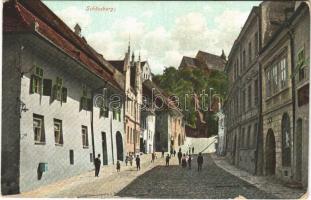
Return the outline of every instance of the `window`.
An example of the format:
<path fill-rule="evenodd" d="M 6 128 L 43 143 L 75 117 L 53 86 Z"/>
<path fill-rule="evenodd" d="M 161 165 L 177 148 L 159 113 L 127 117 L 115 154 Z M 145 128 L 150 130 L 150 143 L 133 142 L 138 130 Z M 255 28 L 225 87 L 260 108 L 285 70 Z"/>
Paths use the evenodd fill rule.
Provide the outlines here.
<path fill-rule="evenodd" d="M 245 142 L 244 144 L 245 138 L 245 128 L 242 128 L 242 133 L 240 143 L 241 148 L 244 148 L 245 146 Z"/>
<path fill-rule="evenodd" d="M 43 78 L 43 69 L 39 67 L 35 67 L 35 72 L 31 77 L 31 82 L 30 93 L 35 93 L 42 94 L 42 86 L 43 82 L 42 84 Z"/>
<path fill-rule="evenodd" d="M 250 41 L 248 44 L 248 50 L 249 48 L 248 55 L 248 63 L 250 64 L 252 60 L 252 44 Z"/>
<path fill-rule="evenodd" d="M 254 104 L 255 106 L 258 105 L 258 91 L 259 93 L 258 88 L 258 80 L 257 78 L 254 82 Z"/>
<path fill-rule="evenodd" d="M 63 143 L 63 138 L 62 125 L 62 121 L 57 119 L 54 119 L 54 130 L 55 144 L 58 145 L 62 145 Z"/>
<path fill-rule="evenodd" d="M 282 133 L 282 166 L 290 166 L 291 164 L 291 139 L 290 134 L 291 136 L 290 125 L 290 119 L 287 113 L 286 113 L 284 114 L 283 114 L 281 127 Z"/>
<path fill-rule="evenodd" d="M 278 91 L 278 70 L 277 65 L 274 65 L 272 68 L 272 76 L 271 74 L 272 78 L 272 92 L 275 93 Z"/>
<path fill-rule="evenodd" d="M 66 101 L 67 103 L 67 88 L 63 87 L 63 79 L 59 77 L 56 78 L 56 83 L 53 87 L 53 100 L 57 100 L 65 103 Z"/>
<path fill-rule="evenodd" d="M 251 108 L 252 106 L 252 88 L 250 84 L 248 87 L 248 108 Z"/>
<path fill-rule="evenodd" d="M 251 147 L 251 134 L 252 136 L 251 131 L 251 125 L 249 125 L 248 128 L 247 136 L 246 141 L 248 149 L 249 148 Z"/>
<path fill-rule="evenodd" d="M 113 111 L 113 119 L 116 120 L 120 121 L 121 123 L 121 109 L 119 108 L 114 108 Z"/>
<path fill-rule="evenodd" d="M 259 124 L 255 123 L 254 127 L 254 131 L 253 134 L 254 132 L 253 136 L 252 145 L 254 148 L 256 144 L 256 139 L 257 141 L 256 136 L 257 138 L 258 125 Z"/>
<path fill-rule="evenodd" d="M 44 117 L 39 115 L 33 114 L 33 124 L 34 136 L 34 140 L 36 144 L 38 144 L 45 143 L 45 139 L 44 124 Z"/>
<path fill-rule="evenodd" d="M 86 126 L 82 126 L 82 142 L 83 148 L 88 148 L 89 147 L 88 136 L 87 127 Z"/>
<path fill-rule="evenodd" d="M 301 81 L 305 79 L 305 71 L 306 67 L 305 58 L 305 52 L 304 48 L 302 49 L 298 52 L 297 66 L 298 70 L 298 80 Z"/>
<path fill-rule="evenodd" d="M 70 164 L 70 165 L 74 165 L 74 151 L 73 150 L 69 150 Z"/>
<path fill-rule="evenodd" d="M 80 110 L 91 110 L 92 108 L 92 100 L 88 98 L 87 97 L 87 88 L 85 84 L 82 84 L 82 96 L 80 100 Z"/>
<path fill-rule="evenodd" d="M 305 105 L 309 103 L 309 84 L 307 84 L 300 88 L 299 89 L 297 93 L 298 93 L 298 105 L 299 107 Z"/>
<path fill-rule="evenodd" d="M 127 127 L 127 143 L 130 143 L 130 134 L 129 127 Z"/>
<path fill-rule="evenodd" d="M 258 45 L 259 47 L 258 43 L 259 45 L 258 33 L 255 33 L 254 39 L 255 37 L 254 42 L 255 48 L 254 46 L 255 54 L 256 57 L 258 54 L 259 49 Z"/>
<path fill-rule="evenodd" d="M 279 64 L 280 70 L 280 77 L 281 75 L 280 82 L 280 86 L 281 88 L 285 88 L 287 81 L 287 72 L 286 61 L 284 57 L 278 64 Z"/>
<path fill-rule="evenodd" d="M 269 68 L 266 72 L 266 96 L 269 97 L 271 96 L 271 72 Z"/>
<path fill-rule="evenodd" d="M 130 131 L 131 129 L 130 136 L 130 142 L 132 145 L 133 141 L 133 129 L 131 127 Z"/>

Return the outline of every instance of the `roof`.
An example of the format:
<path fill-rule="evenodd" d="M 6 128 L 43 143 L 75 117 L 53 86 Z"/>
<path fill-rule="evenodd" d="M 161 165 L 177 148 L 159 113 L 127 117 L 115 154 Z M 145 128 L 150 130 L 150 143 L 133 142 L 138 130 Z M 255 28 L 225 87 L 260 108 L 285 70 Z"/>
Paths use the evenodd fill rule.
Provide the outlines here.
<path fill-rule="evenodd" d="M 199 59 L 199 60 L 207 65 L 207 67 L 211 68 L 211 65 L 213 65 L 217 67 L 216 69 L 218 69 L 223 70 L 226 63 L 226 60 L 222 58 L 219 56 L 206 52 L 202 51 L 198 51 L 197 56 L 196 54 L 196 59 Z M 201 59 L 202 57 L 204 60 Z"/>
<path fill-rule="evenodd" d="M 3 32 L 5 33 L 20 32 L 37 33 L 44 36 L 57 47 L 61 49 L 74 59 L 80 61 L 89 70 L 103 79 L 109 82 L 114 86 L 121 90 L 121 87 L 113 77 L 113 72 L 104 63 L 105 59 L 103 57 L 87 44 L 85 40 L 77 35 L 60 19 L 46 6 L 41 1 L 33 0 L 18 0 L 12 1 L 12 0 L 4 3 L 3 26 Z"/>
<path fill-rule="evenodd" d="M 119 71 L 122 73 L 124 72 L 124 60 L 109 60 L 108 62 Z"/>
<path fill-rule="evenodd" d="M 183 56 L 180 66 L 181 67 L 186 67 L 197 68 L 198 66 L 195 58 L 187 57 L 188 56 Z"/>

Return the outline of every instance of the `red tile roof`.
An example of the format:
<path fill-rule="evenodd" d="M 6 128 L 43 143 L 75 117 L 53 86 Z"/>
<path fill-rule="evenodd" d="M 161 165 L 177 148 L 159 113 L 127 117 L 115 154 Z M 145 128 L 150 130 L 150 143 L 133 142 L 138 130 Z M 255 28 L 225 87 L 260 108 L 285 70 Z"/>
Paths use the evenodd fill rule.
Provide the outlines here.
<path fill-rule="evenodd" d="M 80 61 L 82 63 L 92 72 L 110 83 L 119 89 L 122 89 L 113 76 L 113 72 L 106 67 L 100 59 L 99 54 L 88 45 L 85 40 L 84 40 L 77 35 L 61 20 L 48 8 L 39 0 L 18 0 L 12 1 L 13 0 L 4 3 L 3 26 L 3 33 L 18 32 L 36 32 L 34 25 L 36 21 L 38 25 L 37 33 L 38 32 L 43 35 L 73 58 Z"/>

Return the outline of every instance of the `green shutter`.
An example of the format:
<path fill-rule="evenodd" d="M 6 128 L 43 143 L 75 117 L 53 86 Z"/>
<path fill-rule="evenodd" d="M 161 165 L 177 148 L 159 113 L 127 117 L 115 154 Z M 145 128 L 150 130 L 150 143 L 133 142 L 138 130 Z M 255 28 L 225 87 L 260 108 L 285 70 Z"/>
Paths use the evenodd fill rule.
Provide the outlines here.
<path fill-rule="evenodd" d="M 62 102 L 65 102 L 66 104 L 67 100 L 67 88 L 63 87 L 62 90 L 62 96 L 61 94 L 62 98 Z"/>
<path fill-rule="evenodd" d="M 46 96 L 51 96 L 52 94 L 52 80 L 48 79 L 43 79 L 43 95 Z"/>
<path fill-rule="evenodd" d="M 31 75 L 30 84 L 30 93 L 33 94 L 35 90 L 35 79 L 34 81 L 35 77 L 34 75 Z"/>

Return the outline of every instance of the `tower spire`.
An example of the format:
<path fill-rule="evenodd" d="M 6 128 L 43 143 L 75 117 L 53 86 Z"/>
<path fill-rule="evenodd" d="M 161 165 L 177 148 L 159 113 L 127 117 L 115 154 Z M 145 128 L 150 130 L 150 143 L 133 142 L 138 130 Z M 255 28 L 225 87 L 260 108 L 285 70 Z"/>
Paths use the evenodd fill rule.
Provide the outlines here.
<path fill-rule="evenodd" d="M 130 55 L 130 34 L 129 32 L 129 36 L 128 47 L 128 52 Z"/>

